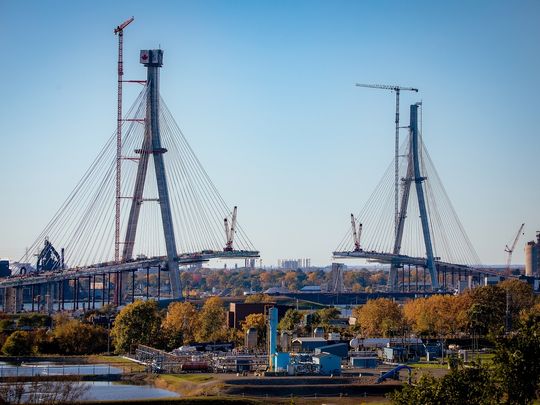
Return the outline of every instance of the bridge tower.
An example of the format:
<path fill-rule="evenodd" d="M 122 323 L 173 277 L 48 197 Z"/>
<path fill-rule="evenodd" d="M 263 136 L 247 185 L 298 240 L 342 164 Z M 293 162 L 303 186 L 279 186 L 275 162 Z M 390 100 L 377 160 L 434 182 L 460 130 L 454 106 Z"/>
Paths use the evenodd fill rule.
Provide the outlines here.
<path fill-rule="evenodd" d="M 394 255 L 400 254 L 404 228 L 408 205 L 411 185 L 414 182 L 416 190 L 423 235 L 424 243 L 426 251 L 426 267 L 430 273 L 432 288 L 435 289 L 439 287 L 438 282 L 438 276 L 434 258 L 432 240 L 431 236 L 424 192 L 423 183 L 427 178 L 422 176 L 421 171 L 419 152 L 418 115 L 418 110 L 419 104 L 414 104 L 410 106 L 410 139 L 406 177 L 403 180 L 403 192 L 395 240 L 393 250 Z M 397 273 L 398 269 L 402 264 L 397 259 L 391 263 L 390 278 L 390 285 L 392 290 L 396 290 L 398 283 Z"/>
<path fill-rule="evenodd" d="M 146 105 L 145 132 L 141 148 L 135 151 L 139 156 L 135 185 L 127 227 L 122 256 L 123 262 L 132 258 L 140 210 L 144 200 L 143 195 L 150 154 L 154 162 L 162 223 L 167 255 L 167 261 L 173 298 L 181 298 L 181 286 L 178 267 L 176 246 L 166 172 L 164 164 L 164 154 L 168 151 L 162 147 L 159 120 L 159 71 L 163 63 L 163 52 L 160 48 L 156 50 L 141 50 L 140 55 L 140 61 L 147 69 L 147 84 L 148 88 Z"/>

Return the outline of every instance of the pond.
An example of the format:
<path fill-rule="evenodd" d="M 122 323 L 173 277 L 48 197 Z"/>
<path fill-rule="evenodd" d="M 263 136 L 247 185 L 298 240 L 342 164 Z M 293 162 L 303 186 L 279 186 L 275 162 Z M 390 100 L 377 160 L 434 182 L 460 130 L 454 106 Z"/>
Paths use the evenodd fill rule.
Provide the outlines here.
<path fill-rule="evenodd" d="M 136 385 L 113 382 L 19 382 L 21 383 L 0 384 L 0 401 L 28 403 L 55 402 L 93 401 L 116 400 L 128 401 L 138 399 L 174 398 L 181 396 L 174 392 L 154 387 L 150 385 Z"/>
<path fill-rule="evenodd" d="M 163 389 L 160 389 L 150 385 L 131 385 L 112 382 L 86 382 L 82 383 L 89 387 L 81 399 L 84 400 L 127 400 L 142 399 L 179 397 L 180 395 L 174 392 Z"/>

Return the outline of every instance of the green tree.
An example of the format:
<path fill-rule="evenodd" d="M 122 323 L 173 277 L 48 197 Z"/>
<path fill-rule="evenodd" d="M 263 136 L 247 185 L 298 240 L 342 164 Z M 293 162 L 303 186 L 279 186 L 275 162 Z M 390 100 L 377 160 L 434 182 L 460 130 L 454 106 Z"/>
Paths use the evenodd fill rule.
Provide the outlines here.
<path fill-rule="evenodd" d="M 278 328 L 282 331 L 295 331 L 299 326 L 302 320 L 302 313 L 294 309 L 288 309 L 283 317 L 279 323 Z"/>
<path fill-rule="evenodd" d="M 179 347 L 181 345 L 192 343 L 198 326 L 197 310 L 190 302 L 174 302 L 169 305 L 166 316 L 162 324 L 167 340 L 168 346 L 170 349 Z"/>
<path fill-rule="evenodd" d="M 454 369 L 450 373 L 439 379 L 429 376 L 422 376 L 416 384 L 412 385 L 405 385 L 401 391 L 397 390 L 389 396 L 394 404 L 403 405 L 431 404 L 435 405 L 491 405 L 499 402 L 500 396 L 500 391 L 495 384 L 489 371 L 487 368 L 475 366 L 476 367 Z"/>
<path fill-rule="evenodd" d="M 20 356 L 29 355 L 34 353 L 34 341 L 33 337 L 31 333 L 26 331 L 15 331 L 8 337 L 2 347 L 2 351 L 5 355 L 12 356 Z"/>
<path fill-rule="evenodd" d="M 535 399 L 540 387 L 540 315 L 533 313 L 531 315 L 522 320 L 516 332 L 503 337 L 498 338 L 496 342 L 496 350 L 493 362 L 496 375 L 502 387 L 505 394 L 505 402 L 509 404 L 530 404 Z"/>
<path fill-rule="evenodd" d="M 198 328 L 195 334 L 195 338 L 197 342 L 209 342 L 222 340 L 227 336 L 226 313 L 223 305 L 223 301 L 218 297 L 211 297 L 207 299 L 199 313 L 198 320 Z"/>
<path fill-rule="evenodd" d="M 490 333 L 498 334 L 504 328 L 504 324 L 506 309 L 506 291 L 498 286 L 483 286 L 466 291 L 471 300 L 471 305 L 468 312 L 470 326 L 474 332 L 482 335 L 486 335 Z"/>
<path fill-rule="evenodd" d="M 140 344 L 154 346 L 161 346 L 160 333 L 161 319 L 156 301 L 138 301 L 128 305 L 121 310 L 115 319 L 113 327 L 111 331 L 111 336 L 117 353 L 129 352 L 133 345 Z"/>
<path fill-rule="evenodd" d="M 331 320 L 338 319 L 341 313 L 338 308 L 332 307 L 328 307 L 330 308 L 324 308 L 317 311 L 319 315 L 319 321 L 320 325 L 326 328 L 328 328 Z"/>

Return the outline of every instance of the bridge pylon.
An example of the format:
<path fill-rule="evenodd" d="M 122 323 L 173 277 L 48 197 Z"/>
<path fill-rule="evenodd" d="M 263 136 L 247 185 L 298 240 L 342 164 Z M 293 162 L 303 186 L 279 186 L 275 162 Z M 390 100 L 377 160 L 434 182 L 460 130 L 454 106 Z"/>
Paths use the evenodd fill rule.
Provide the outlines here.
<path fill-rule="evenodd" d="M 160 48 L 156 50 L 142 50 L 140 54 L 140 61 L 147 69 L 147 83 L 148 87 L 146 105 L 145 131 L 141 148 L 136 151 L 139 155 L 136 178 L 127 227 L 122 256 L 123 262 L 132 259 L 141 205 L 143 201 L 144 186 L 148 169 L 149 157 L 153 156 L 163 230 L 166 248 L 167 260 L 173 298 L 181 298 L 182 293 L 178 267 L 176 245 L 166 173 L 163 156 L 168 151 L 162 147 L 159 120 L 159 71 L 163 63 L 163 52 Z"/>

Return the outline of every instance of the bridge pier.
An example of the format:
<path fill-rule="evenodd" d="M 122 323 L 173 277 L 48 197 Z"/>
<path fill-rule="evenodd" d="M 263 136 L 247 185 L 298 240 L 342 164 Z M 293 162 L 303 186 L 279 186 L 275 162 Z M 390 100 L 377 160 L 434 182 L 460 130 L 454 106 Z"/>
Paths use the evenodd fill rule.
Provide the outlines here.
<path fill-rule="evenodd" d="M 20 287 L 6 287 L 4 293 L 4 311 L 7 313 L 15 313 L 20 312 L 23 308 L 23 289 Z"/>
<path fill-rule="evenodd" d="M 149 298 L 149 267 L 147 267 L 146 270 L 146 299 L 148 302 Z"/>
<path fill-rule="evenodd" d="M 133 303 L 135 300 L 135 271 L 134 269 L 131 273 L 132 282 L 131 297 L 131 302 Z"/>

